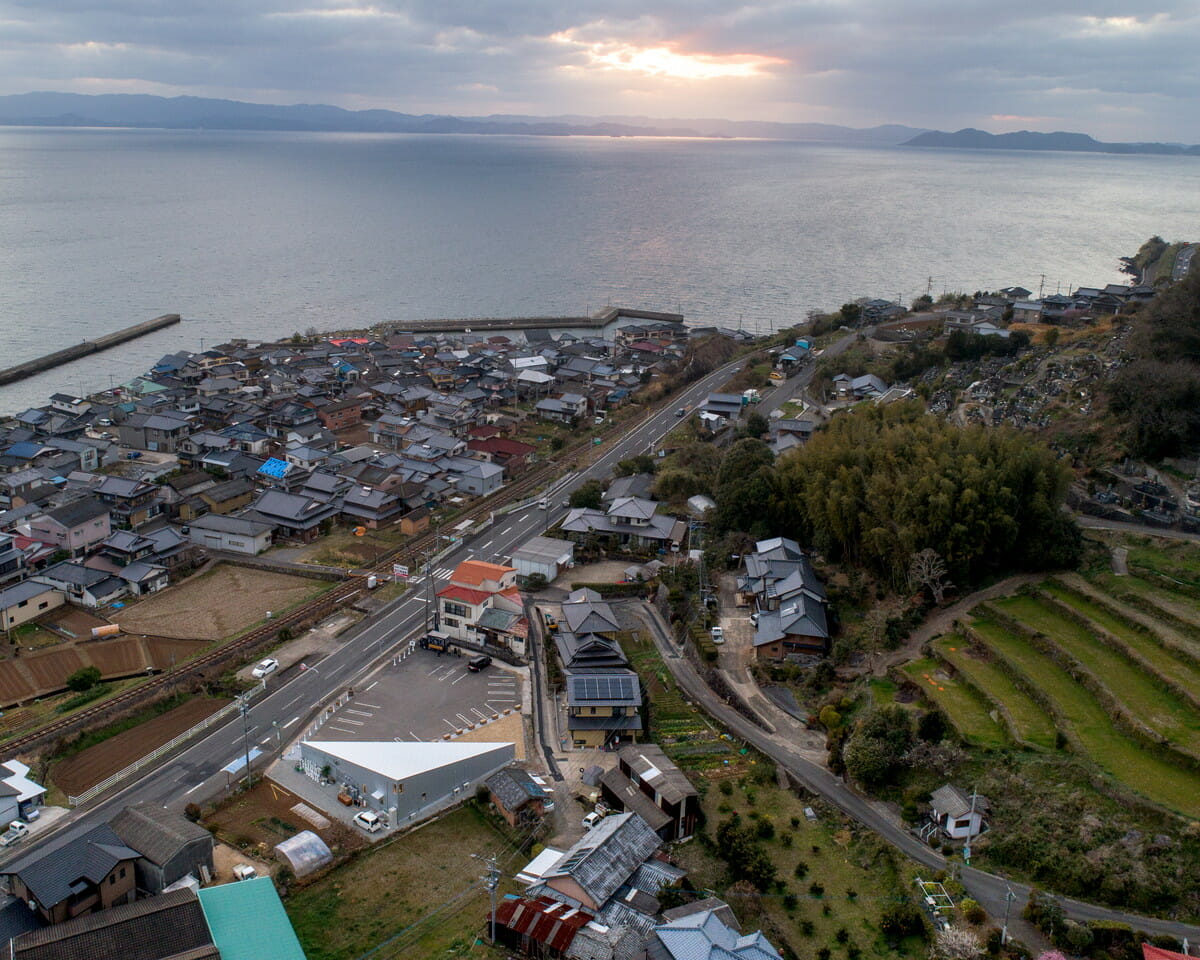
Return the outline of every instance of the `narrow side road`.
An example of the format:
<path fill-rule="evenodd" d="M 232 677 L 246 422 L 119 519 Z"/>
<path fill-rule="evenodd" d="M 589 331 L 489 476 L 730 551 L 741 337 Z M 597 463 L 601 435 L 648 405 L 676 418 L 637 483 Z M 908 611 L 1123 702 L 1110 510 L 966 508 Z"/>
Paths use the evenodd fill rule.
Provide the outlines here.
<path fill-rule="evenodd" d="M 656 645 L 672 676 L 696 703 L 733 733 L 788 770 L 800 783 L 873 831 L 917 863 L 932 870 L 952 869 L 951 863 L 909 833 L 889 809 L 881 803 L 864 798 L 824 768 L 803 757 L 783 736 L 768 734 L 724 703 L 706 684 L 691 663 L 679 653 L 658 611 L 651 604 L 643 604 L 643 611 L 652 628 Z M 1020 918 L 1020 911 L 1029 897 L 1030 886 L 973 868 L 958 865 L 959 877 L 970 896 L 977 900 L 993 918 L 1004 918 L 1006 893 L 1010 888 L 1015 897 L 1010 915 L 1009 932 L 1034 949 L 1044 941 L 1039 932 Z M 1058 898 L 1068 916 L 1077 919 L 1129 923 L 1135 930 L 1197 942 L 1200 938 L 1200 927 L 1161 919 L 1145 917 L 1065 898 Z"/>

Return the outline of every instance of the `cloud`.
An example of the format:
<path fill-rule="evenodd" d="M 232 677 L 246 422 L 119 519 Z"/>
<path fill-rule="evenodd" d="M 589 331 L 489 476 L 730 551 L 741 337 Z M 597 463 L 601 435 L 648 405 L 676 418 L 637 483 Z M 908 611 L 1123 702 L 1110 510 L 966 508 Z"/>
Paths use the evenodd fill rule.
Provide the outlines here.
<path fill-rule="evenodd" d="M 1200 72 L 1194 52 L 1200 45 L 1200 14 L 1193 0 L 1159 0 L 1152 11 L 1133 13 L 1123 0 L 826 0 L 510 0 L 108 0 L 0 0 L 0 93 L 46 89 L 166 92 L 478 115 L 493 112 L 620 114 L 629 111 L 664 117 L 729 116 L 783 120 L 820 120 L 860 125 L 891 121 L 945 128 L 1023 123 L 1035 128 L 1084 130 L 1106 139 L 1167 139 L 1200 142 Z"/>

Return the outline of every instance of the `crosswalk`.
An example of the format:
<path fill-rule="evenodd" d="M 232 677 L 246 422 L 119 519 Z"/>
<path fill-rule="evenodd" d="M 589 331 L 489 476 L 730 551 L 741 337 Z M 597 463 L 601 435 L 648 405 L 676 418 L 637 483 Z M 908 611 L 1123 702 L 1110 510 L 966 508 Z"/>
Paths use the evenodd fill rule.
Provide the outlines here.
<path fill-rule="evenodd" d="M 433 576 L 435 580 L 449 580 L 453 572 L 453 568 L 445 567 L 440 567 L 433 570 Z M 409 581 L 412 583 L 422 583 L 425 579 L 423 572 L 421 575 L 414 577 Z"/>

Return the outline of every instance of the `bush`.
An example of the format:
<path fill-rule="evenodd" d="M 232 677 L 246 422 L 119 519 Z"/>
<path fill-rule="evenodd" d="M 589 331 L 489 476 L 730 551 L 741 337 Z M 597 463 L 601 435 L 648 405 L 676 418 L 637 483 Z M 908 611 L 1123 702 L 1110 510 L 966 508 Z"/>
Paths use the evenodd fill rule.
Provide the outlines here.
<path fill-rule="evenodd" d="M 820 947 L 816 954 L 818 960 L 830 960 L 831 954 L 830 948 L 826 947 Z"/>
<path fill-rule="evenodd" d="M 925 921 L 920 909 L 913 903 L 909 901 L 891 904 L 883 910 L 880 920 L 880 930 L 888 939 L 899 940 L 912 935 L 925 935 L 926 931 Z"/>
<path fill-rule="evenodd" d="M 718 789 L 722 795 L 727 796 L 732 795 L 733 787 L 730 781 L 725 780 L 720 782 Z"/>
<path fill-rule="evenodd" d="M 793 893 L 790 892 L 785 894 L 782 901 L 784 908 L 790 913 L 796 910 L 798 906 L 798 897 Z"/>
<path fill-rule="evenodd" d="M 80 669 L 69 676 L 66 681 L 68 689 L 78 692 L 88 691 L 98 684 L 101 678 L 101 672 L 96 666 L 88 666 Z"/>
<path fill-rule="evenodd" d="M 775 835 L 775 830 L 774 825 L 769 817 L 764 816 L 758 819 L 756 830 L 757 835 L 760 839 L 767 840 L 772 839 Z"/>
<path fill-rule="evenodd" d="M 815 928 L 813 922 L 806 919 L 799 922 L 799 929 L 802 936 L 807 937 L 813 936 Z"/>
<path fill-rule="evenodd" d="M 976 900 L 969 898 L 965 898 L 960 903 L 960 907 L 964 918 L 969 923 L 976 925 L 985 922 L 987 916 L 986 912 Z"/>
<path fill-rule="evenodd" d="M 800 818 L 797 816 L 792 816 L 790 819 L 790 823 L 793 829 L 798 829 L 800 825 Z"/>
<path fill-rule="evenodd" d="M 789 848 L 793 846 L 793 835 L 789 832 L 785 832 L 780 835 L 780 842 L 785 848 Z"/>
<path fill-rule="evenodd" d="M 193 802 L 190 802 L 186 804 L 184 811 L 185 816 L 192 822 L 198 822 L 201 816 L 202 811 L 199 805 Z"/>
<path fill-rule="evenodd" d="M 794 869 L 794 876 L 799 879 L 801 879 L 807 875 L 809 867 L 805 861 L 801 860 L 796 865 Z"/>
<path fill-rule="evenodd" d="M 845 944 L 849 939 L 849 933 L 847 929 L 844 927 L 839 927 L 835 933 L 835 939 L 838 944 Z"/>
<path fill-rule="evenodd" d="M 821 883 L 817 881 L 813 881 L 809 887 L 809 891 L 810 895 L 816 898 L 822 897 L 825 891 L 825 889 Z"/>

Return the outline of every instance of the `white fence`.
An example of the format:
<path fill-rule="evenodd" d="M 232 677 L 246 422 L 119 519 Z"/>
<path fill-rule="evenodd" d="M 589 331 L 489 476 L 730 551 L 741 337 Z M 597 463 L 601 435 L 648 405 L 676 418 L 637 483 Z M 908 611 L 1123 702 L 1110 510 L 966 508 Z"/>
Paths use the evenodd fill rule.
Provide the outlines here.
<path fill-rule="evenodd" d="M 73 807 L 83 804 L 139 770 L 145 767 L 204 730 L 212 726 L 231 713 L 240 709 L 242 701 L 238 699 L 230 703 L 211 714 L 203 720 L 143 757 L 102 781 L 86 790 L 78 796 L 68 796 L 68 802 Z M 247 692 L 246 697 L 250 698 L 265 690 L 265 679 L 256 687 Z"/>

